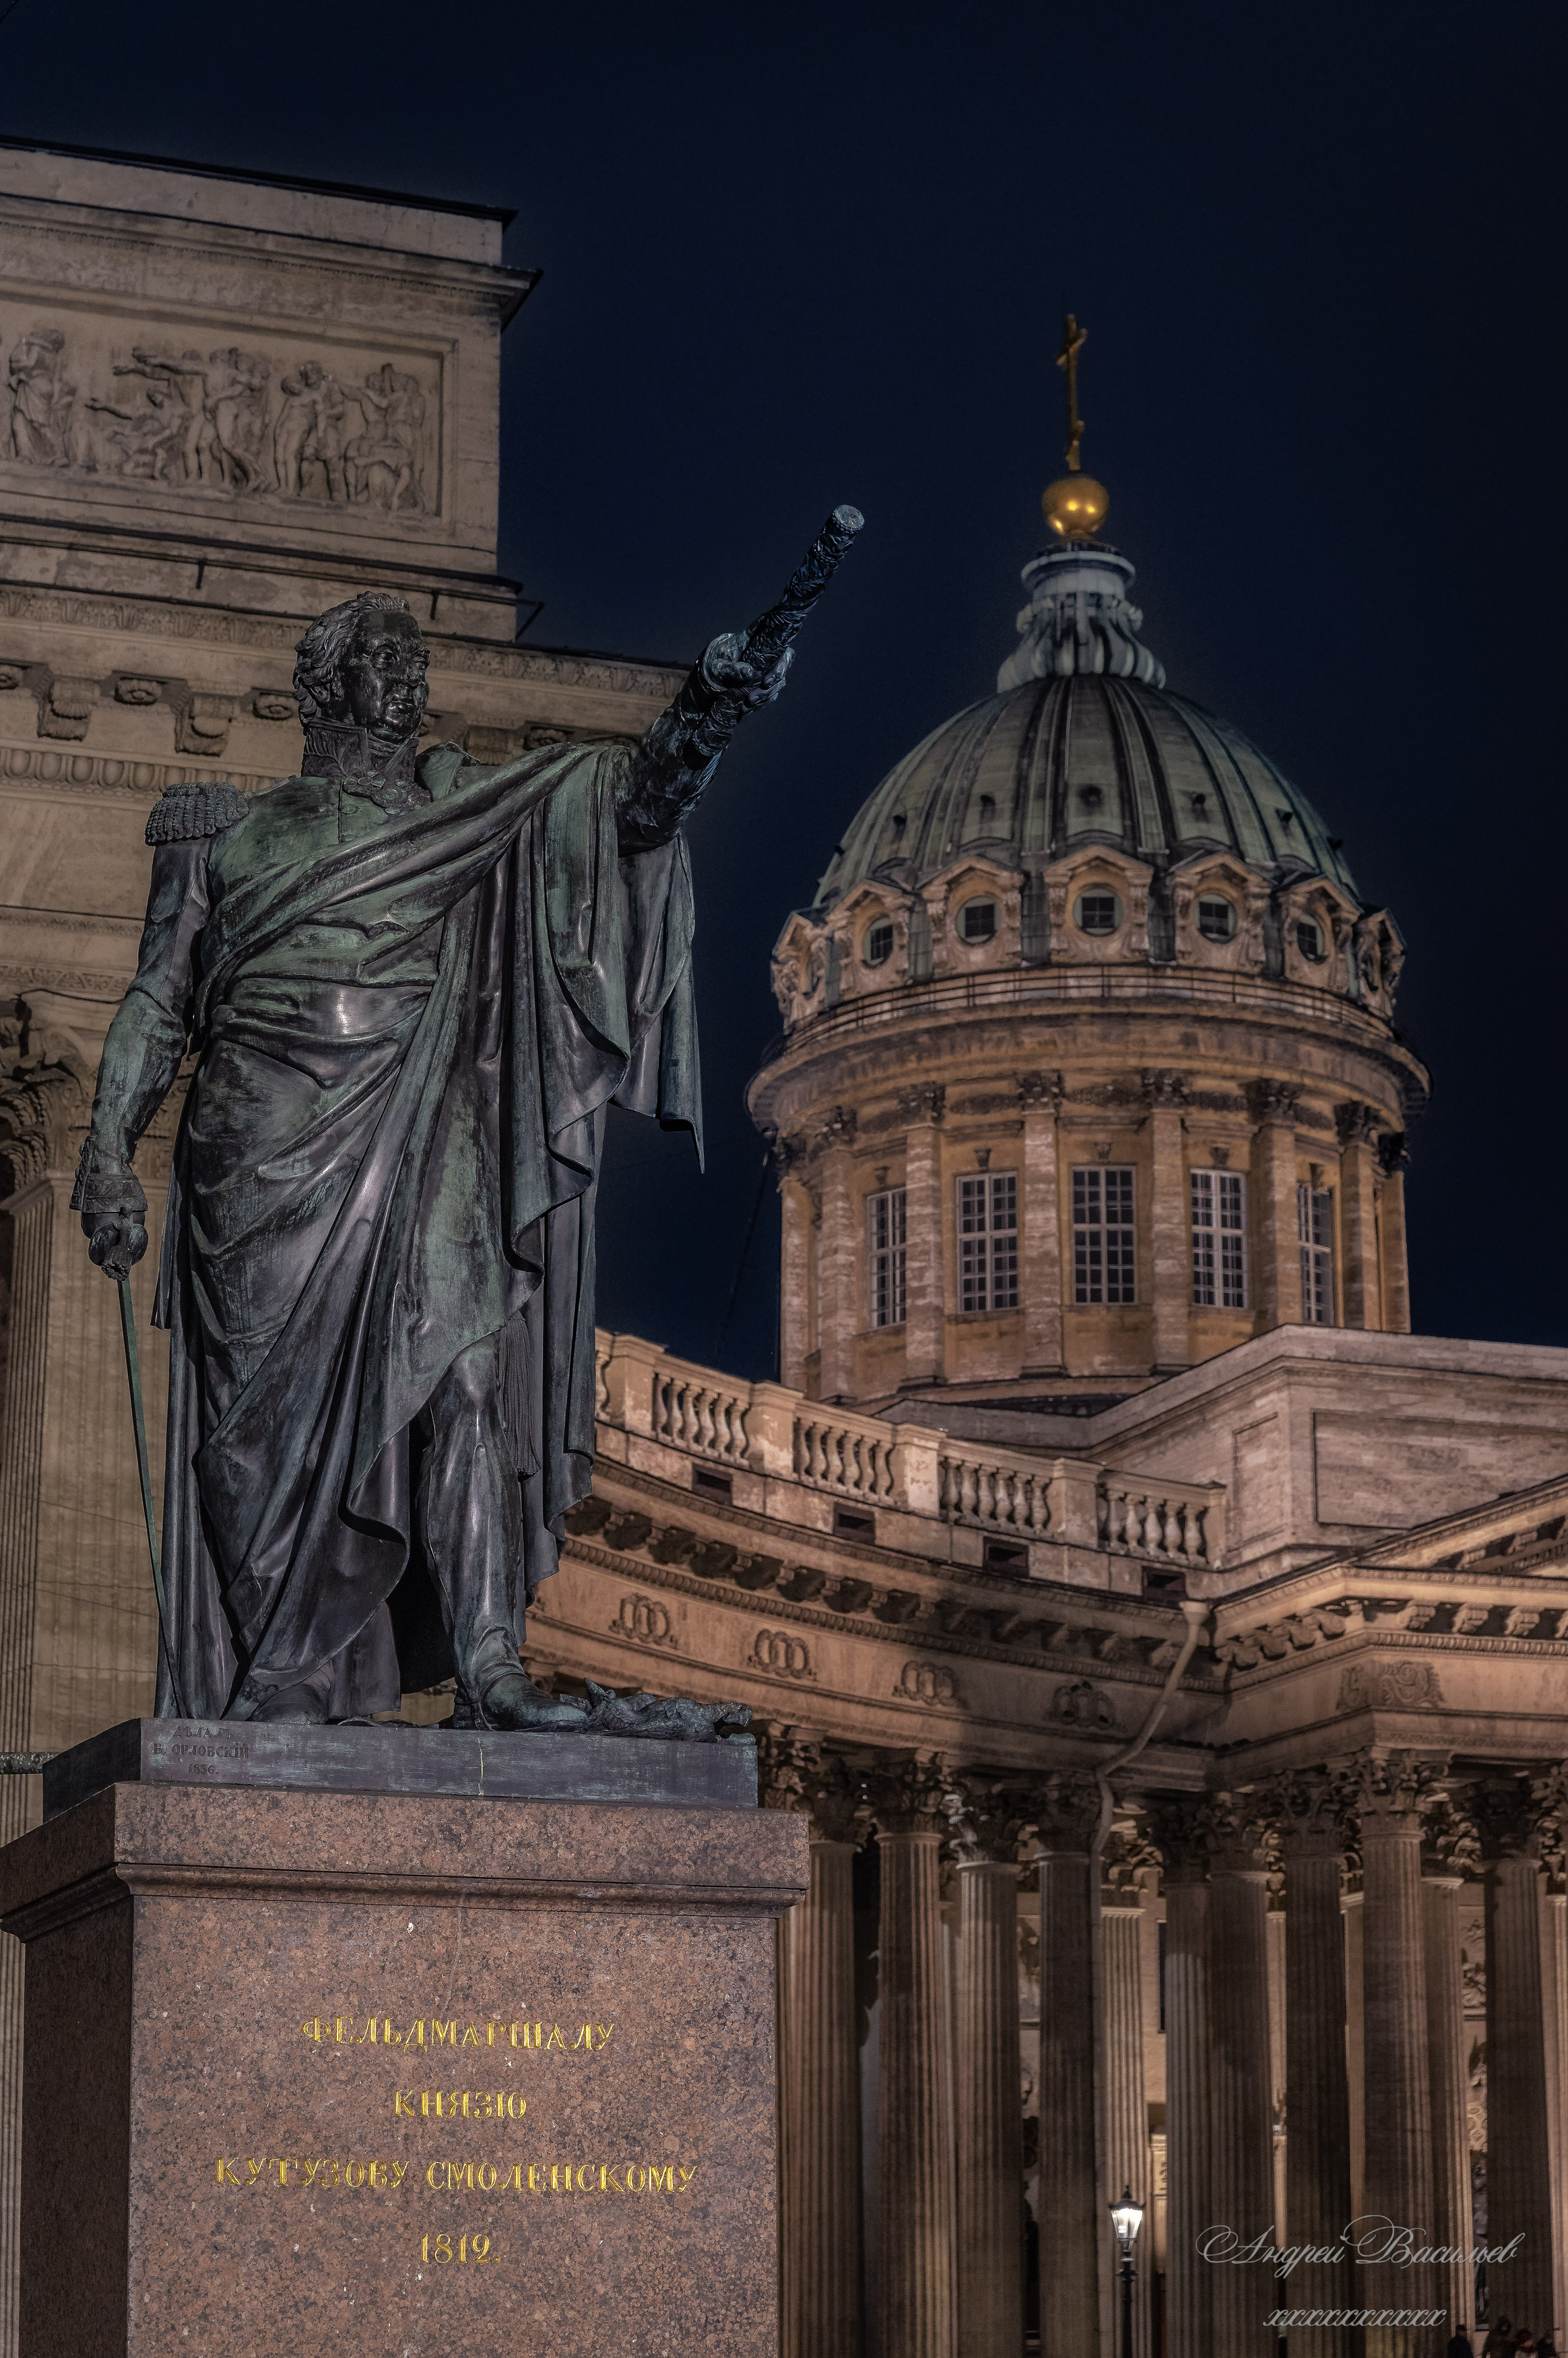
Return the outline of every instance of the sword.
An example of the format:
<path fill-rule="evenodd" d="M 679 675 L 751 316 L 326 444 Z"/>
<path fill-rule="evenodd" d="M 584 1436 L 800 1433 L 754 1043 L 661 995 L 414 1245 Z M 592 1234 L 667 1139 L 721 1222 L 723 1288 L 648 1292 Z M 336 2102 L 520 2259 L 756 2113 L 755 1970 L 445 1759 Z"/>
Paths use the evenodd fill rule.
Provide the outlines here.
<path fill-rule="evenodd" d="M 178 1716 L 187 1717 L 175 1667 L 152 1496 L 144 1407 L 133 1305 L 128 1278 L 118 1279 L 118 1290 L 124 1346 L 131 1397 L 140 1485 L 161 1641 Z"/>

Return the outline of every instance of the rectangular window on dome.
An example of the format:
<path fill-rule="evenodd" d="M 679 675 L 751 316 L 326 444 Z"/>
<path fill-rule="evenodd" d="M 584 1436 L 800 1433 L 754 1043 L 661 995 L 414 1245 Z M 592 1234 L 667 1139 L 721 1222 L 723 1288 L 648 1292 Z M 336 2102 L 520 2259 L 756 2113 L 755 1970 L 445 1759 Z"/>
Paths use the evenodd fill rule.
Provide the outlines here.
<path fill-rule="evenodd" d="M 1136 1300 L 1134 1174 L 1132 1166 L 1086 1166 L 1072 1169 L 1072 1192 L 1075 1300 L 1078 1304 L 1130 1303 Z"/>
<path fill-rule="evenodd" d="M 876 1327 L 903 1325 L 906 1314 L 906 1191 L 901 1187 L 871 1195 L 867 1200 L 870 1271 L 871 1324 Z"/>
<path fill-rule="evenodd" d="M 1298 1231 L 1300 1245 L 1303 1323 L 1332 1325 L 1335 1322 L 1333 1250 L 1333 1192 L 1303 1184 L 1297 1187 Z"/>
<path fill-rule="evenodd" d="M 957 1210 L 959 1271 L 959 1308 L 966 1312 L 1014 1308 L 1018 1302 L 1018 1225 L 1016 1174 L 987 1173 L 958 1179 Z"/>
<path fill-rule="evenodd" d="M 1191 1172 L 1193 1251 L 1193 1297 L 1195 1306 L 1247 1307 L 1245 1206 L 1244 1176 L 1219 1170 Z"/>

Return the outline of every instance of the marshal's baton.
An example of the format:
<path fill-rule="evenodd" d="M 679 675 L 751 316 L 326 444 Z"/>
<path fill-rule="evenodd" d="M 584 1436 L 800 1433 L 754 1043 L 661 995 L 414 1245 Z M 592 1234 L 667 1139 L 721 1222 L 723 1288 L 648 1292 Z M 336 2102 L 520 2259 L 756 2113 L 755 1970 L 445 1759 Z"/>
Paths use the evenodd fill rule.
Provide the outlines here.
<path fill-rule="evenodd" d="M 751 707 L 746 688 L 725 679 L 727 666 L 738 658 L 752 677 L 771 670 L 790 646 L 864 523 L 861 514 L 850 505 L 836 508 L 790 580 L 781 600 L 744 633 L 719 637 L 687 680 L 667 713 L 655 722 L 645 743 L 644 766 L 674 794 L 687 792 L 684 783 L 705 770 L 722 752 Z M 708 657 L 717 658 L 717 671 L 708 670 Z"/>
<path fill-rule="evenodd" d="M 145 1415 L 133 1306 L 128 1277 L 117 1280 L 124 1346 L 131 1397 L 140 1485 L 161 1641 L 177 1713 L 183 1719 L 186 1715 L 176 1671 L 152 1497 Z"/>
<path fill-rule="evenodd" d="M 771 666 L 793 642 L 865 522 L 860 512 L 849 504 L 837 506 L 788 583 L 781 600 L 751 627 L 744 640 L 744 654 L 750 663 Z"/>

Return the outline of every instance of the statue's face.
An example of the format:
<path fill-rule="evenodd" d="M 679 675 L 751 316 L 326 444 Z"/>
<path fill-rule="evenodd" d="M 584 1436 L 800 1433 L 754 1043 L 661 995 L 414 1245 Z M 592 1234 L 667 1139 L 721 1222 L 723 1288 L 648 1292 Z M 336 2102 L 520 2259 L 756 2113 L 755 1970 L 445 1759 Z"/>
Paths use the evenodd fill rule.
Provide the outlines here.
<path fill-rule="evenodd" d="M 392 611 L 364 614 L 342 665 L 340 717 L 385 737 L 405 739 L 416 732 L 427 704 L 427 652 L 413 616 Z"/>

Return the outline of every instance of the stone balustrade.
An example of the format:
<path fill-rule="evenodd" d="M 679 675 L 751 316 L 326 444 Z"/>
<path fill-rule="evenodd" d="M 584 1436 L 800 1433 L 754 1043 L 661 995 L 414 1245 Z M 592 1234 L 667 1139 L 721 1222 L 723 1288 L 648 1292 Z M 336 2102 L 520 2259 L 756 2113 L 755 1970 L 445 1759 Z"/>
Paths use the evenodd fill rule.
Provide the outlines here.
<path fill-rule="evenodd" d="M 1098 1483 L 1097 1528 L 1101 1546 L 1179 1566 L 1216 1567 L 1224 1553 L 1224 1493 L 1199 1486 L 1175 1485 L 1162 1477 L 1157 1487 L 1141 1483 L 1134 1477 L 1107 1474 Z"/>
<path fill-rule="evenodd" d="M 824 1403 L 773 1382 L 747 1384 L 676 1358 L 639 1337 L 599 1335 L 598 1401 L 600 1455 L 683 1483 L 682 1459 L 727 1472 L 735 1504 L 794 1523 L 816 1520 L 841 1537 L 862 1536 L 935 1558 L 951 1554 L 958 1533 L 976 1535 L 958 1548 L 958 1559 L 1002 1563 L 986 1551 L 992 1541 L 1031 1551 L 1027 1569 L 1036 1577 L 1060 1576 L 1063 1550 L 1130 1558 L 1175 1569 L 1219 1570 L 1225 1545 L 1225 1491 L 1218 1486 L 1143 1480 L 1087 1459 L 968 1444 L 936 1429 Z M 842 1520 L 846 1510 L 885 1519 L 859 1534 Z"/>

